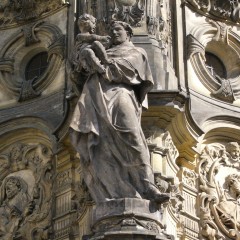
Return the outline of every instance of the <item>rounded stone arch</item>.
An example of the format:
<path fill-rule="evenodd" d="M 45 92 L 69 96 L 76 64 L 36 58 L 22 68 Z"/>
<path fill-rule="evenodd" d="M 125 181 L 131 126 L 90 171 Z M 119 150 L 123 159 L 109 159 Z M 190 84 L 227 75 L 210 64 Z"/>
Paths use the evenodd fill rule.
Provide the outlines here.
<path fill-rule="evenodd" d="M 237 118 L 226 116 L 219 116 L 217 117 L 213 117 L 206 120 L 202 126 L 202 128 L 205 133 L 202 140 L 202 144 L 208 144 L 214 142 L 239 142 L 240 144 L 240 120 Z"/>
<path fill-rule="evenodd" d="M 38 144 L 42 144 L 48 147 L 53 150 L 56 149 L 57 145 L 57 141 L 56 137 L 52 134 L 53 130 L 47 123 L 39 118 L 33 117 L 23 117 L 25 118 L 20 118 L 6 121 L 6 122 L 1 123 L 0 128 L 0 133 L 1 137 L 0 142 L 0 152 L 3 150 L 8 146 L 17 142 L 29 143 Z"/>
<path fill-rule="evenodd" d="M 240 40 L 239 36 L 232 31 L 230 27 L 223 23 L 210 20 L 204 23 L 199 26 L 194 27 L 190 32 L 188 36 L 188 58 L 193 69 L 201 82 L 204 86 L 211 94 L 211 96 L 227 102 L 231 102 L 231 103 L 240 98 L 240 88 L 238 87 L 240 83 L 239 79 L 240 73 Z M 206 53 L 212 54 L 218 58 L 222 63 L 226 70 L 226 79 L 214 76 L 210 72 L 207 68 L 206 63 Z"/>
<path fill-rule="evenodd" d="M 2 86 L 8 93 L 11 97 L 20 99 L 20 95 L 25 89 L 22 88 L 28 88 L 34 92 L 36 96 L 38 95 L 49 86 L 56 77 L 63 62 L 64 56 L 64 45 L 65 37 L 60 29 L 55 25 L 44 22 L 36 22 L 38 23 L 30 24 L 25 26 L 10 37 L 6 42 L 4 46 L 0 51 L 0 82 Z M 25 70 L 28 63 L 32 58 L 42 52 L 47 52 L 48 56 L 48 66 L 44 73 L 37 79 L 29 81 L 29 83 L 23 84 L 27 82 L 25 78 Z"/>

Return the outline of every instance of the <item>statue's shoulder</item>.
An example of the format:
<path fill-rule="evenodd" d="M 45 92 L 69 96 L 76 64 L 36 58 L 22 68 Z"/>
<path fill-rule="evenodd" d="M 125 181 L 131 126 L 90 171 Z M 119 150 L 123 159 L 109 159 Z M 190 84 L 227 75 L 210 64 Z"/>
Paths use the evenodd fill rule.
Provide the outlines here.
<path fill-rule="evenodd" d="M 135 49 L 145 57 L 147 58 L 147 54 L 145 50 L 146 49 L 144 49 L 140 47 L 135 47 Z"/>

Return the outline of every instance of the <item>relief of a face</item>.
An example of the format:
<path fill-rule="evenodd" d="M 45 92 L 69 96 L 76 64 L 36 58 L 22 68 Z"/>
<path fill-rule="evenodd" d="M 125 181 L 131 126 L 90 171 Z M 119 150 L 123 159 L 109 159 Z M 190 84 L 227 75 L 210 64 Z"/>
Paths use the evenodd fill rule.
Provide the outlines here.
<path fill-rule="evenodd" d="M 9 179 L 11 180 L 8 180 L 5 186 L 6 195 L 8 199 L 12 199 L 20 190 L 17 184 L 17 180 Z"/>

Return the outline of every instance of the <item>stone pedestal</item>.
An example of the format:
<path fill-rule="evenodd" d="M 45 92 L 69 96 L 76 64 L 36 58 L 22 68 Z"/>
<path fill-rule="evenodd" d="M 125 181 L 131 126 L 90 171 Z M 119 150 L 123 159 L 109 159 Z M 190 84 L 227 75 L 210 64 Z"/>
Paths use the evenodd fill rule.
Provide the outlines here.
<path fill-rule="evenodd" d="M 112 200 L 98 204 L 95 210 L 94 217 L 94 222 L 93 229 L 94 235 L 88 239 L 95 240 L 99 239 L 110 240 L 124 239 L 128 240 L 133 239 L 139 240 L 156 239 L 172 239 L 171 236 L 164 233 L 164 228 L 161 222 L 161 213 L 157 210 L 159 206 L 147 200 L 139 199 L 126 198 L 122 199 Z"/>

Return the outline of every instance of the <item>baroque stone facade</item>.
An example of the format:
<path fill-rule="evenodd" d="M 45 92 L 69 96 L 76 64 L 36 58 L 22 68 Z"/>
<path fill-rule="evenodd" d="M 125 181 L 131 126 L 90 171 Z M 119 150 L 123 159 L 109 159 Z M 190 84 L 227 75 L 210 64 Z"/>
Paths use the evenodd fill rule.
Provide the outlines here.
<path fill-rule="evenodd" d="M 239 63 L 240 47 L 239 15 L 240 7 L 238 1 L 190 0 L 178 0 L 174 1 L 162 0 L 88 0 L 51 0 L 3 0 L 0 4 L 0 184 L 0 239 L 6 240 L 89 239 L 131 239 L 126 237 L 130 234 L 132 239 L 173 239 L 240 240 L 239 202 L 240 192 L 240 67 Z M 150 163 L 154 173 L 155 183 L 160 193 L 170 196 L 170 200 L 161 204 L 153 204 L 151 200 L 130 198 L 102 203 L 96 206 L 84 180 L 84 169 L 80 162 L 80 156 L 74 149 L 69 138 L 69 127 L 75 107 L 87 77 L 82 74 L 78 80 L 70 70 L 73 53 L 79 31 L 77 24 L 79 16 L 85 13 L 93 15 L 96 19 L 96 34 L 108 39 L 110 22 L 118 20 L 128 23 L 133 29 L 132 41 L 135 47 L 141 47 L 146 51 L 154 82 L 154 87 L 148 94 L 148 110 L 143 112 L 141 125 L 146 138 L 150 154 Z"/>

